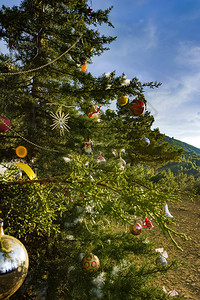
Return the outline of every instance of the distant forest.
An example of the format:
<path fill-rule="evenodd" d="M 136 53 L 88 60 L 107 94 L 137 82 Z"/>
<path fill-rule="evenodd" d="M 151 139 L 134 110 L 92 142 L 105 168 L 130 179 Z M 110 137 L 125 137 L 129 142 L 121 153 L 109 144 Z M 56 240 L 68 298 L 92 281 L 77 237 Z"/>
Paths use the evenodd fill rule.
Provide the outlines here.
<path fill-rule="evenodd" d="M 168 143 L 177 149 L 183 148 L 183 152 L 179 160 L 175 161 L 170 161 L 166 164 L 160 167 L 156 170 L 154 175 L 150 178 L 155 183 L 167 184 L 175 187 L 181 190 L 188 190 L 190 193 L 198 195 L 200 194 L 200 181 L 199 177 L 200 173 L 200 149 L 181 141 L 165 136 L 164 141 Z"/>

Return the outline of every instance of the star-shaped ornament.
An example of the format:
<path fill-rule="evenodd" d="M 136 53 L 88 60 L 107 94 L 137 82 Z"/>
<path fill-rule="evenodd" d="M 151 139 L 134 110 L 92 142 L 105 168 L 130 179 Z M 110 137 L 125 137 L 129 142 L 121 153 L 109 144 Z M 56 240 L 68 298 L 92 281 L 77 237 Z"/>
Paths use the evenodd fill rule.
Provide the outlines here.
<path fill-rule="evenodd" d="M 87 14 L 91 14 L 93 10 L 92 8 L 91 10 L 90 6 L 87 10 Z"/>

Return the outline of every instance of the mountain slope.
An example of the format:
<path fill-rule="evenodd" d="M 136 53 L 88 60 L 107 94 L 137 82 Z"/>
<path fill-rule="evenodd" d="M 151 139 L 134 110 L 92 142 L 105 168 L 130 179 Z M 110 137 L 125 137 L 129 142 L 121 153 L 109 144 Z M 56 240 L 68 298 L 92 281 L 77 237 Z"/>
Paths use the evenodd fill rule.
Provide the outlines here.
<path fill-rule="evenodd" d="M 165 170 L 167 170 L 166 171 L 170 169 L 173 174 L 177 175 L 181 173 L 189 175 L 187 176 L 193 175 L 195 179 L 197 179 L 200 173 L 200 149 L 186 143 L 167 136 L 165 136 L 164 141 L 168 142 L 171 145 L 178 149 L 178 148 L 182 148 L 184 150 L 182 155 L 179 160 L 180 161 L 171 161 L 169 162 L 165 165 L 158 169 L 159 172 Z"/>
<path fill-rule="evenodd" d="M 164 139 L 164 141 L 168 142 L 168 143 L 177 148 L 183 148 L 184 150 L 185 151 L 194 152 L 199 155 L 200 155 L 200 149 L 191 145 L 176 139 L 168 137 L 169 136 L 165 136 Z"/>

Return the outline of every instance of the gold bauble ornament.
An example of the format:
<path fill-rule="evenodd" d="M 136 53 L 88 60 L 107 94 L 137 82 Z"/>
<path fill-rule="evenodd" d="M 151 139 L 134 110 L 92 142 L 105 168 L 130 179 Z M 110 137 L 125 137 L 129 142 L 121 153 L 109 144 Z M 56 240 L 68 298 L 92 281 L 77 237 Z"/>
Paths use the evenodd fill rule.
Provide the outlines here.
<path fill-rule="evenodd" d="M 20 241 L 13 237 L 8 235 L 4 235 L 3 226 L 3 221 L 4 220 L 0 219 L 0 299 L 7 299 L 17 291 L 20 287 L 24 281 L 28 271 L 29 264 L 29 260 L 27 252 L 25 247 Z"/>
<path fill-rule="evenodd" d="M 117 101 L 120 106 L 123 106 L 127 104 L 128 102 L 128 98 L 124 96 L 120 96 Z"/>
<path fill-rule="evenodd" d="M 99 269 L 100 263 L 100 262 L 97 256 L 91 253 L 84 256 L 84 257 L 82 261 L 82 265 L 84 270 L 88 273 L 92 273 L 97 271 Z"/>

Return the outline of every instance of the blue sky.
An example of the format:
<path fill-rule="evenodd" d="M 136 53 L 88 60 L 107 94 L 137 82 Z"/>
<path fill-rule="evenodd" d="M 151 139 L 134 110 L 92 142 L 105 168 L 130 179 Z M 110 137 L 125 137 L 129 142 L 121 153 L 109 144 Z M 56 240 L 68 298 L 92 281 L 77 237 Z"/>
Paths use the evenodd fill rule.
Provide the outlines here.
<path fill-rule="evenodd" d="M 125 73 L 127 78 L 130 79 L 136 76 L 140 81 L 144 82 L 155 81 L 162 82 L 162 86 L 157 89 L 145 89 L 145 96 L 148 102 L 147 109 L 151 111 L 154 116 L 155 120 L 153 128 L 158 127 L 162 133 L 193 145 L 200 148 L 200 36 L 199 32 L 200 24 L 200 0 L 104 0 L 94 0 L 89 2 L 89 6 L 94 10 L 101 9 L 105 9 L 113 5 L 114 7 L 110 15 L 110 19 L 115 27 L 115 29 L 103 25 L 101 32 L 108 35 L 117 36 L 117 40 L 110 45 L 110 50 L 98 57 L 93 57 L 93 63 L 88 68 L 90 72 L 96 76 L 115 70 L 117 75 Z M 17 5 L 22 1 L 14 0 L 0 0 L 0 5 L 5 4 L 9 6 Z M 111 107 L 115 109 L 115 103 Z M 0 47 L 3 52 L 2 44 Z"/>

